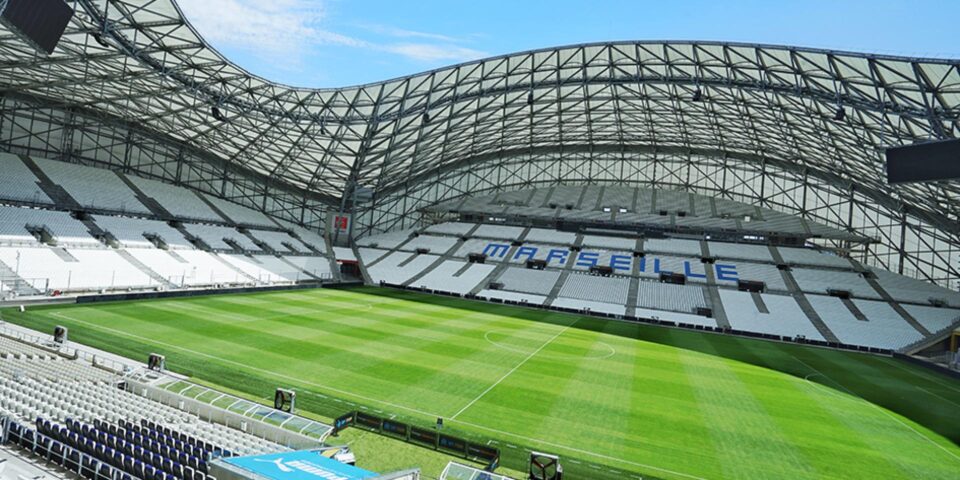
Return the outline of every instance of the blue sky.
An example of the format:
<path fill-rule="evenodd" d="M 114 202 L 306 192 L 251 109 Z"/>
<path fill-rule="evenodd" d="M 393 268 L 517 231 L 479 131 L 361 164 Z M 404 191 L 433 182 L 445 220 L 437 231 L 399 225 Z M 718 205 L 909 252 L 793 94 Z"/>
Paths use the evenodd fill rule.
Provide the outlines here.
<path fill-rule="evenodd" d="M 510 1 L 410 0 L 178 0 L 188 17 L 201 34 L 227 57 L 253 73 L 289 85 L 313 87 L 337 87 L 383 80 L 483 57 L 552 46 L 612 40 L 715 40 L 780 44 L 914 56 L 960 58 L 960 36 L 956 22 L 960 15 L 960 0 L 832 0 L 754 0 L 564 1 L 516 0 Z"/>

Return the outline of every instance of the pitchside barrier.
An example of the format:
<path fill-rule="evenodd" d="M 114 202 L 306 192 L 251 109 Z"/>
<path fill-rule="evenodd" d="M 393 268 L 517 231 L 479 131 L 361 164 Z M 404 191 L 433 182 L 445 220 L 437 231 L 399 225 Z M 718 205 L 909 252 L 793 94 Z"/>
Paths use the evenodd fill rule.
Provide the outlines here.
<path fill-rule="evenodd" d="M 683 328 L 683 329 L 704 331 L 793 343 L 864 352 L 889 356 L 893 354 L 894 350 L 809 339 L 801 336 L 793 337 L 738 330 L 730 328 L 716 328 L 708 326 L 669 321 L 656 318 L 638 317 L 590 311 L 590 309 L 574 309 L 541 305 L 503 299 L 482 297 L 475 295 L 462 295 L 419 287 L 405 286 L 381 282 L 379 286 L 427 293 L 502 304 L 557 311 L 574 314 L 656 325 Z"/>
<path fill-rule="evenodd" d="M 439 427 L 443 423 L 438 419 L 438 428 L 423 428 L 360 411 L 352 411 L 336 419 L 334 423 L 333 435 L 337 435 L 341 431 L 352 426 L 404 441 L 411 444 L 458 456 L 467 460 L 487 464 L 487 470 L 492 471 L 498 467 L 500 462 L 500 449 L 486 445 L 472 442 L 462 438 L 440 433 Z"/>

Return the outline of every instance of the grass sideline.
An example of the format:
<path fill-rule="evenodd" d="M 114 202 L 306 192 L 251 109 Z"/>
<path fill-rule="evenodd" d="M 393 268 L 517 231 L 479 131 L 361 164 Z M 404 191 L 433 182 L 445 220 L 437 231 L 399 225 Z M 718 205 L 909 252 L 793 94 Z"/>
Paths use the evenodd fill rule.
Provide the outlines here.
<path fill-rule="evenodd" d="M 59 323 L 71 327 L 70 339 L 135 359 L 160 350 L 173 370 L 262 398 L 278 385 L 297 388 L 299 408 L 330 418 L 361 405 L 426 427 L 443 415 L 450 430 L 482 441 L 493 440 L 503 449 L 505 466 L 522 469 L 526 449 L 535 448 L 562 454 L 569 478 L 623 478 L 623 470 L 665 478 L 824 478 L 829 477 L 948 478 L 960 467 L 960 418 L 952 414 L 960 403 L 960 384 L 954 380 L 890 358 L 627 323 L 383 289 L 323 289 L 64 306 L 32 307 L 26 313 L 4 310 L 5 320 L 47 332 Z"/>

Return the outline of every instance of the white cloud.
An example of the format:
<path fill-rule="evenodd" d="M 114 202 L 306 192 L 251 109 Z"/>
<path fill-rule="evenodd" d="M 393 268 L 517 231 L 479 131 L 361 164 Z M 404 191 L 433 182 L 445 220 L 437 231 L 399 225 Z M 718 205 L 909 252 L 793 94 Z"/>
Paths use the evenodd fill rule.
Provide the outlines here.
<path fill-rule="evenodd" d="M 415 39 L 419 41 L 397 42 L 384 38 L 377 42 L 341 34 L 323 27 L 328 19 L 323 0 L 181 0 L 180 5 L 188 19 L 204 37 L 214 45 L 242 49 L 259 57 L 285 64 L 298 64 L 313 49 L 320 46 L 348 47 L 389 53 L 418 62 L 462 62 L 487 56 L 485 52 L 457 45 L 461 41 L 450 36 L 379 25 L 365 25 L 361 27 L 374 34 L 393 39 Z"/>
<path fill-rule="evenodd" d="M 404 56 L 411 59 L 424 62 L 448 61 L 459 62 L 473 60 L 489 56 L 487 53 L 477 50 L 449 44 L 404 43 L 398 44 L 386 45 L 381 47 L 386 51 Z"/>
<path fill-rule="evenodd" d="M 202 35 L 213 44 L 240 48 L 270 56 L 284 52 L 295 56 L 307 45 L 334 45 L 360 47 L 366 45 L 363 41 L 320 28 L 325 16 L 322 3 L 302 0 L 272 0 L 267 2 L 255 0 L 183 0 L 180 4 L 186 16 Z"/>
<path fill-rule="evenodd" d="M 417 38 L 452 43 L 460 42 L 461 40 L 447 35 L 409 30 L 390 26 L 371 24 L 364 24 L 359 26 L 371 32 L 398 38 Z"/>

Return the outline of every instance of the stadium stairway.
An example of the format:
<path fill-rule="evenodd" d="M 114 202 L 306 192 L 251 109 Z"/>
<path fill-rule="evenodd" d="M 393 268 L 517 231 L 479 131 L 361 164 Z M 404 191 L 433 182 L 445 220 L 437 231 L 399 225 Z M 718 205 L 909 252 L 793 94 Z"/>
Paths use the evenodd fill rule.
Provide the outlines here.
<path fill-rule="evenodd" d="M 70 210 L 82 210 L 82 206 L 61 186 L 49 178 L 46 174 L 30 157 L 24 155 L 19 157 L 27 168 L 31 171 L 38 180 L 37 185 L 59 208 Z"/>
<path fill-rule="evenodd" d="M 388 250 L 384 255 L 377 259 L 367 265 L 368 268 L 374 266 L 382 260 L 399 251 L 408 243 L 415 237 L 410 236 L 401 242 L 400 242 L 392 248 Z M 332 248 L 330 243 L 328 239 L 328 248 Z"/>
<path fill-rule="evenodd" d="M 124 249 L 117 249 L 116 252 L 128 262 L 159 284 L 169 288 L 178 288 L 178 285 L 175 284 L 163 277 L 136 258 Z"/>
<path fill-rule="evenodd" d="M 91 237 L 105 241 L 112 246 L 117 244 L 116 239 L 111 235 L 110 235 L 98 225 L 88 216 L 85 218 L 77 220 L 87 227 L 87 230 Z"/>
<path fill-rule="evenodd" d="M 184 264 L 189 264 L 190 262 L 185 259 L 174 251 L 172 250 L 165 250 L 166 253 L 179 263 Z"/>
<path fill-rule="evenodd" d="M 193 235 L 181 222 L 171 222 L 171 226 L 181 233 L 182 235 L 198 249 L 206 251 L 211 251 L 212 249 L 209 244 L 203 241 L 203 239 L 198 236 Z M 187 263 L 189 262 L 183 261 L 180 263 Z M 181 257 L 180 260 L 184 260 Z"/>
<path fill-rule="evenodd" d="M 476 295 L 482 290 L 488 288 L 489 283 L 496 281 L 510 265 L 509 259 L 512 258 L 519 246 L 515 245 L 511 245 L 504 258 L 489 274 L 486 278 L 485 278 L 468 293 L 468 295 Z M 522 243 L 532 228 L 526 227 L 518 238 L 518 242 Z M 471 232 L 475 231 L 474 228 Z"/>
<path fill-rule="evenodd" d="M 175 216 L 164 207 L 156 200 L 145 193 L 132 181 L 124 175 L 119 172 L 116 172 L 117 176 L 125 183 L 130 190 L 134 192 L 136 199 L 142 204 L 154 215 L 159 218 L 168 219 L 176 218 Z"/>
<path fill-rule="evenodd" d="M 551 306 L 558 296 L 563 286 L 572 272 L 575 264 L 577 255 L 574 255 L 573 250 L 569 255 L 566 263 L 557 281 L 544 301 L 544 306 Z M 574 243 L 574 247 L 582 247 L 583 243 L 583 235 L 578 233 Z M 634 310 L 636 306 L 636 303 L 634 303 Z M 581 193 L 581 201 L 583 195 Z"/>
<path fill-rule="evenodd" d="M 12 289 L 18 296 L 26 296 L 39 295 L 42 293 L 27 282 L 12 269 L 2 261 L 0 261 L 0 280 L 2 280 L 3 284 Z"/>
<path fill-rule="evenodd" d="M 358 259 L 357 265 L 361 274 L 362 279 L 365 284 L 369 285 L 373 285 L 374 283 L 367 269 L 365 262 L 358 260 L 362 258 L 359 252 L 358 246 L 355 242 L 351 242 L 351 248 L 353 252 L 354 257 Z"/>
<path fill-rule="evenodd" d="M 416 282 L 430 273 L 446 261 L 452 258 L 455 253 L 461 248 L 465 241 L 462 236 L 448 249 L 442 254 L 430 265 L 413 276 L 402 284 L 404 287 L 408 287 L 412 285 L 416 285 Z"/>
<path fill-rule="evenodd" d="M 237 273 L 240 277 L 248 279 L 251 282 L 255 282 L 258 280 L 245 272 L 230 262 L 221 257 L 218 253 L 214 252 L 208 252 L 211 256 L 222 264 L 226 266 L 233 271 Z"/>
<path fill-rule="evenodd" d="M 848 298 L 841 298 L 841 301 L 843 304 L 857 320 L 862 321 L 868 321 L 867 317 L 863 313 L 853 302 L 853 301 Z"/>
<path fill-rule="evenodd" d="M 51 248 L 50 250 L 56 255 L 63 261 L 69 263 L 79 263 L 79 260 L 71 254 L 64 248 Z"/>
<path fill-rule="evenodd" d="M 779 270 L 788 289 L 800 308 L 822 336 L 829 342 L 838 343 L 842 343 L 823 321 L 804 294 L 789 270 Z M 781 264 L 783 263 L 783 258 L 773 246 L 769 247 L 776 261 Z"/>
<path fill-rule="evenodd" d="M 196 193 L 196 195 L 203 202 L 215 213 L 220 216 L 224 223 L 232 225 L 236 224 L 228 216 L 207 198 L 203 194 Z"/>
<path fill-rule="evenodd" d="M 913 317 L 900 303 L 893 299 L 890 295 L 879 283 L 875 277 L 871 276 L 863 276 L 866 281 L 888 305 L 896 311 L 905 321 L 926 338 L 930 337 L 932 332 L 928 330 Z M 856 270 L 861 272 L 868 271 L 865 267 L 854 259 L 849 259 Z"/>
<path fill-rule="evenodd" d="M 722 302 L 718 286 L 717 286 L 715 270 L 712 268 L 704 268 L 707 282 L 704 288 L 706 294 L 705 297 L 712 311 L 713 318 L 717 323 L 718 327 L 723 328 L 732 328 Z M 701 242 L 701 249 L 709 254 L 709 250 L 705 244 L 705 242 Z M 764 310 L 757 308 L 761 312 Z"/>
<path fill-rule="evenodd" d="M 637 304 L 639 295 L 640 279 L 639 262 L 634 261 L 632 264 L 632 270 L 631 274 L 627 301 L 625 314 L 630 317 L 635 317 L 636 315 Z M 634 251 L 642 251 L 643 245 L 643 238 L 637 238 L 635 244 Z"/>
<path fill-rule="evenodd" d="M 321 277 L 316 276 L 312 273 L 305 270 L 291 262 L 286 258 L 280 254 L 274 253 L 274 256 L 287 265 L 294 269 L 294 271 L 300 272 L 315 280 L 321 280 Z"/>
<path fill-rule="evenodd" d="M 247 228 L 241 228 L 237 231 L 246 237 L 265 253 L 274 255 L 279 256 L 279 252 L 278 252 L 267 243 L 262 241 L 254 236 Z"/>

